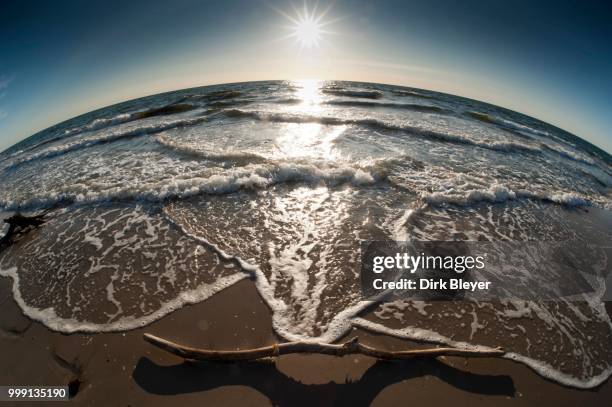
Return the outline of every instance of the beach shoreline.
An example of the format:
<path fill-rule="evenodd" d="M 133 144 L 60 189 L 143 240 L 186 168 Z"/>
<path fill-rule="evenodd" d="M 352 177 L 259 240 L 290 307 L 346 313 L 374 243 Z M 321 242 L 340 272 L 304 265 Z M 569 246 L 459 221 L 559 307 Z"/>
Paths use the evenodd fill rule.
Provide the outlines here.
<path fill-rule="evenodd" d="M 373 405 L 384 406 L 401 405 L 407 402 L 432 404 L 461 402 L 473 405 L 534 405 L 605 405 L 612 397 L 612 385 L 609 380 L 595 389 L 581 390 L 566 387 L 542 378 L 526 366 L 503 359 L 443 357 L 437 359 L 385 362 L 362 356 L 335 357 L 319 355 L 289 355 L 270 360 L 245 363 L 190 363 L 151 346 L 141 338 L 147 332 L 188 345 L 214 349 L 242 349 L 268 345 L 280 340 L 273 331 L 270 312 L 250 280 L 241 281 L 199 304 L 182 308 L 143 328 L 120 333 L 64 334 L 51 331 L 39 323 L 25 318 L 11 296 L 11 280 L 3 277 L 0 281 L 1 300 L 4 311 L 0 317 L 1 365 L 7 367 L 0 374 L 0 383 L 8 385 L 70 385 L 75 395 L 70 403 L 74 405 L 163 405 L 175 402 L 185 406 L 206 404 L 215 405 Z M 432 346 L 354 329 L 343 340 L 356 336 L 364 343 L 392 350 Z"/>

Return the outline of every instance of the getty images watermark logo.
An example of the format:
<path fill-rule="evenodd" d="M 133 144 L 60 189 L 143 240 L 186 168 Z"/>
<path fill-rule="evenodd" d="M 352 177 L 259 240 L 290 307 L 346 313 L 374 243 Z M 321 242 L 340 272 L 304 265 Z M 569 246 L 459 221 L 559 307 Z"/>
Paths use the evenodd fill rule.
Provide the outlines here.
<path fill-rule="evenodd" d="M 466 271 L 474 268 L 479 269 L 484 269 L 486 255 L 472 256 L 454 256 L 448 255 L 444 257 L 440 255 L 434 256 L 421 253 L 417 256 L 405 253 L 396 253 L 395 256 L 375 256 L 373 259 L 373 273 L 381 273 L 386 269 L 403 269 L 411 273 L 415 273 L 418 269 L 451 269 L 460 274 Z"/>
<path fill-rule="evenodd" d="M 486 300 L 506 299 L 527 300 L 552 300 L 562 298 L 574 300 L 611 299 L 612 282 L 609 278 L 611 251 L 609 247 L 603 247 L 583 242 L 415 242 L 371 241 L 361 243 L 361 286 L 363 295 L 367 300 L 383 296 L 390 299 L 405 298 L 424 300 L 459 300 L 463 299 Z"/>

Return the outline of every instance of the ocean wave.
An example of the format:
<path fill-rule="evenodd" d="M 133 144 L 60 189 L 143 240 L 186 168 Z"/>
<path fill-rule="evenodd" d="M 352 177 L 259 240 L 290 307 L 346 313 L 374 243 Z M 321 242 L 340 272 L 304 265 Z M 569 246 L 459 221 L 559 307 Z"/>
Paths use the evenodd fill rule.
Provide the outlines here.
<path fill-rule="evenodd" d="M 6 158 L 11 159 L 48 144 L 59 141 L 67 137 L 79 134 L 84 132 L 98 130 L 102 128 L 124 123 L 133 120 L 133 113 L 122 113 L 109 118 L 98 118 L 82 126 L 75 127 L 64 130 L 61 135 L 45 139 L 39 142 L 15 152 L 10 155 Z"/>
<path fill-rule="evenodd" d="M 281 98 L 274 101 L 275 104 L 288 105 L 293 105 L 300 104 L 304 102 L 302 99 L 296 98 Z"/>
<path fill-rule="evenodd" d="M 477 189 L 466 191 L 435 192 L 423 196 L 424 200 L 429 204 L 434 206 L 448 204 L 464 206 L 468 206 L 475 203 L 485 201 L 487 202 L 498 203 L 517 198 L 516 192 L 502 185 L 496 184 L 487 189 Z"/>
<path fill-rule="evenodd" d="M 528 126 L 523 125 L 486 113 L 474 111 L 468 111 L 463 113 L 463 114 L 471 119 L 474 119 L 478 121 L 496 126 L 502 130 L 511 132 L 512 134 L 521 138 L 533 141 L 537 135 L 538 131 Z"/>
<path fill-rule="evenodd" d="M 191 126 L 204 122 L 208 120 L 207 116 L 194 117 L 196 118 L 179 119 L 167 122 L 148 124 L 124 131 L 120 131 L 116 133 L 103 134 L 92 137 L 80 139 L 54 147 L 49 148 L 14 161 L 8 164 L 4 169 L 12 169 L 21 165 L 34 161 L 59 156 L 71 152 L 100 144 L 107 143 L 127 138 L 153 134 L 178 127 Z"/>
<path fill-rule="evenodd" d="M 592 166 L 596 165 L 594 160 L 582 154 L 576 153 L 561 147 L 557 147 L 546 143 L 542 143 L 541 146 L 542 148 L 571 160 Z"/>
<path fill-rule="evenodd" d="M 444 113 L 448 112 L 447 110 L 436 106 L 415 104 L 399 103 L 390 103 L 378 102 L 360 101 L 340 100 L 326 101 L 325 104 L 330 105 L 354 107 L 376 108 L 379 107 L 408 110 L 426 113 Z"/>
<path fill-rule="evenodd" d="M 249 118 L 265 122 L 292 123 L 318 123 L 326 125 L 354 125 L 409 133 L 413 135 L 444 142 L 469 145 L 490 150 L 509 153 L 514 152 L 523 152 L 541 154 L 546 150 L 575 161 L 590 165 L 596 165 L 595 161 L 583 155 L 545 143 L 532 144 L 510 141 L 492 141 L 476 140 L 454 134 L 433 131 L 406 125 L 398 125 L 373 118 L 355 119 L 347 119 L 328 116 L 318 116 L 243 110 L 239 109 L 229 109 L 219 113 L 231 118 Z M 376 102 L 362 102 L 368 104 L 376 105 Z M 412 107 L 418 106 L 418 110 L 422 105 L 406 105 Z M 359 104 L 361 102 L 346 102 Z M 423 106 L 424 110 L 428 108 Z"/>
<path fill-rule="evenodd" d="M 253 103 L 253 100 L 247 99 L 231 99 L 227 100 L 221 100 L 217 101 L 209 102 L 206 106 L 212 109 L 226 109 L 241 106 L 247 105 Z"/>
<path fill-rule="evenodd" d="M 7 210 L 19 210 L 35 208 L 47 208 L 67 204 L 87 204 L 111 201 L 143 201 L 158 202 L 174 198 L 184 198 L 201 194 L 220 195 L 232 193 L 241 190 L 258 190 L 268 188 L 276 184 L 298 182 L 317 183 L 321 182 L 330 185 L 337 185 L 348 183 L 355 185 L 368 185 L 376 182 L 383 176 L 372 169 L 325 163 L 314 163 L 310 164 L 286 162 L 257 164 L 231 169 L 225 172 L 205 177 L 175 178 L 153 183 L 141 183 L 126 187 L 117 187 L 101 191 L 59 191 L 47 193 L 21 200 L 0 200 L 0 208 Z"/>
<path fill-rule="evenodd" d="M 433 96 L 428 95 L 420 92 L 409 90 L 393 90 L 391 91 L 394 95 L 399 96 L 417 97 L 420 98 L 433 99 Z"/>
<path fill-rule="evenodd" d="M 468 111 L 467 114 L 471 117 L 483 122 L 497 125 L 498 126 L 505 130 L 510 130 L 514 134 L 534 140 L 534 136 L 544 137 L 549 139 L 554 137 L 548 132 L 508 120 L 500 118 L 484 113 L 472 111 Z M 587 156 L 586 155 L 574 152 L 560 146 L 556 146 L 542 141 L 539 145 L 541 150 L 545 150 L 559 155 L 570 160 L 593 166 L 596 165 L 594 160 Z"/>
<path fill-rule="evenodd" d="M 552 136 L 549 132 L 542 130 L 536 129 L 532 127 L 521 124 L 510 120 L 499 118 L 497 121 L 507 126 L 515 129 L 524 131 L 538 135 L 548 137 Z"/>
<path fill-rule="evenodd" d="M 92 121 L 85 125 L 72 128 L 65 130 L 63 134 L 63 137 L 69 136 L 88 131 L 96 130 L 118 124 L 121 124 L 132 120 L 134 113 L 124 113 L 108 118 L 99 118 Z"/>
<path fill-rule="evenodd" d="M 361 90 L 355 90 L 339 89 L 329 88 L 327 89 L 323 89 L 321 92 L 325 94 L 336 96 L 351 97 L 355 98 L 378 99 L 382 98 L 383 95 L 382 92 L 377 91 Z"/>
<path fill-rule="evenodd" d="M 534 140 L 535 132 L 530 132 L 526 130 L 531 130 L 531 127 L 519 125 L 513 122 L 508 121 L 490 114 L 481 112 L 473 111 L 468 111 L 463 113 L 463 115 L 476 120 L 484 123 L 493 125 L 505 131 L 509 131 L 514 135 L 524 139 L 530 140 Z M 510 123 L 516 124 L 516 126 L 511 124 Z"/>
<path fill-rule="evenodd" d="M 271 161 L 259 156 L 243 153 L 212 153 L 204 152 L 171 140 L 166 137 L 157 137 L 157 142 L 169 148 L 208 159 L 235 160 L 246 160 L 243 166 L 232 167 L 223 172 L 211 175 L 186 178 L 175 178 L 97 191 L 80 191 L 68 190 L 51 192 L 18 200 L 0 200 L 0 208 L 10 211 L 28 209 L 53 207 L 57 205 L 78 204 L 87 204 L 111 201 L 141 201 L 158 202 L 176 198 L 180 199 L 202 194 L 219 195 L 234 193 L 240 190 L 262 190 L 278 184 L 295 182 L 318 183 L 334 186 L 348 183 L 357 186 L 371 185 L 383 181 L 388 182 L 395 187 L 402 188 L 388 178 L 388 164 L 377 162 L 370 166 L 360 166 L 329 162 Z M 600 206 L 607 208 L 606 204 L 571 191 L 532 191 L 499 184 L 494 184 L 489 187 L 468 189 L 452 188 L 442 191 L 423 193 L 417 190 L 412 192 L 420 195 L 423 202 L 432 206 L 454 205 L 459 206 L 471 206 L 482 202 L 499 203 L 522 198 L 552 203 L 568 207 L 581 207 Z"/>
<path fill-rule="evenodd" d="M 467 114 L 470 117 L 485 123 L 495 123 L 496 121 L 494 117 L 486 113 L 472 111 L 468 111 Z"/>
<path fill-rule="evenodd" d="M 8 155 L 5 160 L 9 160 L 24 154 L 28 152 L 36 149 L 44 145 L 52 143 L 60 140 L 66 137 L 62 135 L 60 136 L 52 137 L 41 141 L 30 146 L 25 147 Z M 4 160 L 0 160 L 0 161 L 4 161 Z"/>
<path fill-rule="evenodd" d="M 540 147 L 515 142 L 477 141 L 461 136 L 447 133 L 437 132 L 416 127 L 403 125 L 397 125 L 372 118 L 360 119 L 346 119 L 326 116 L 297 115 L 282 113 L 276 113 L 256 111 L 248 111 L 237 109 L 230 109 L 220 113 L 231 118 L 248 118 L 265 122 L 292 123 L 318 123 L 326 125 L 355 125 L 380 129 L 405 132 L 414 135 L 439 141 L 469 145 L 497 151 L 508 152 L 530 152 L 541 153 Z"/>
<path fill-rule="evenodd" d="M 119 114 L 109 118 L 98 118 L 85 125 L 68 129 L 64 131 L 63 135 L 53 140 L 55 141 L 64 137 L 75 135 L 81 133 L 98 130 L 104 128 L 133 121 L 152 117 L 169 115 L 187 112 L 199 108 L 200 106 L 194 104 L 182 103 L 176 103 L 159 107 L 128 113 Z"/>
<path fill-rule="evenodd" d="M 574 192 L 555 192 L 551 193 L 537 192 L 522 189 L 518 189 L 516 193 L 518 197 L 522 197 L 540 200 L 546 202 L 556 203 L 568 207 L 585 207 L 592 206 L 593 202 L 589 199 Z"/>
<path fill-rule="evenodd" d="M 230 103 L 244 94 L 240 91 L 234 90 L 222 90 L 208 93 L 200 94 L 195 94 L 189 95 L 180 100 L 174 103 L 178 104 L 187 102 L 204 103 L 212 105 L 216 103 L 222 104 L 225 103 Z"/>
<path fill-rule="evenodd" d="M 423 199 L 429 204 L 435 206 L 439 206 L 447 204 L 462 206 L 469 206 L 481 202 L 500 203 L 519 198 L 525 198 L 532 199 L 559 204 L 568 207 L 585 207 L 592 206 L 592 201 L 585 197 L 573 192 L 554 192 L 550 193 L 540 192 L 535 192 L 524 189 L 518 189 L 514 190 L 506 186 L 499 184 L 494 184 L 490 188 L 461 191 L 452 190 L 447 192 L 435 192 L 423 195 Z"/>
<path fill-rule="evenodd" d="M 220 152 L 206 151 L 191 144 L 178 142 L 162 134 L 156 137 L 155 141 L 162 146 L 182 154 L 206 159 L 231 160 L 248 159 L 251 161 L 265 161 L 266 158 L 254 153 L 245 152 L 225 151 Z"/>
<path fill-rule="evenodd" d="M 145 111 L 134 113 L 132 115 L 132 119 L 136 120 L 148 118 L 153 117 L 170 115 L 187 112 L 198 108 L 200 106 L 186 103 L 176 103 L 157 108 L 151 109 Z"/>

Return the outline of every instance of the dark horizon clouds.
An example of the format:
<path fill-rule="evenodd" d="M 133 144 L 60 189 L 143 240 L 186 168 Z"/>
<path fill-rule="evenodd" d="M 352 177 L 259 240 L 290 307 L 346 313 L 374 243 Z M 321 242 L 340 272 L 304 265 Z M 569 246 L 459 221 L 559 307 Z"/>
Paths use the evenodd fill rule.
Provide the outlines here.
<path fill-rule="evenodd" d="M 0 150 L 55 123 L 110 104 L 150 94 L 206 84 L 264 79 L 285 79 L 311 77 L 390 83 L 426 88 L 482 100 L 525 113 L 565 129 L 607 150 L 612 152 L 612 77 L 612 4 L 607 2 L 517 1 L 513 2 L 461 1 L 337 0 L 322 20 L 328 23 L 320 48 L 303 50 L 288 35 L 292 23 L 275 10 L 295 15 L 294 7 L 302 8 L 303 2 L 226 0 L 222 1 L 74 1 L 46 2 L 0 1 Z M 321 0 L 318 6 L 319 13 L 331 3 Z M 310 1 L 307 8 L 312 9 L 316 2 Z"/>

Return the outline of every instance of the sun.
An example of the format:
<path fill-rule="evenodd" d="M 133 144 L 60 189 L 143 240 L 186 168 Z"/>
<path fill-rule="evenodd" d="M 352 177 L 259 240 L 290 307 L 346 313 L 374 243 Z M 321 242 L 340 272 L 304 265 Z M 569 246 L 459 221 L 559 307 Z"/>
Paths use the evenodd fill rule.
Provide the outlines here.
<path fill-rule="evenodd" d="M 321 26 L 313 16 L 305 15 L 298 21 L 294 28 L 292 36 L 295 37 L 301 46 L 307 48 L 318 47 L 322 32 Z"/>
<path fill-rule="evenodd" d="M 323 19 L 330 9 L 331 5 L 321 12 L 317 11 L 318 2 L 310 10 L 306 1 L 304 4 L 302 8 L 294 8 L 294 13 L 291 15 L 279 9 L 274 9 L 292 23 L 289 27 L 290 34 L 285 38 L 294 38 L 301 49 L 306 48 L 318 48 L 324 39 L 324 34 L 332 34 L 323 28 L 332 22 L 330 21 L 323 21 Z"/>

